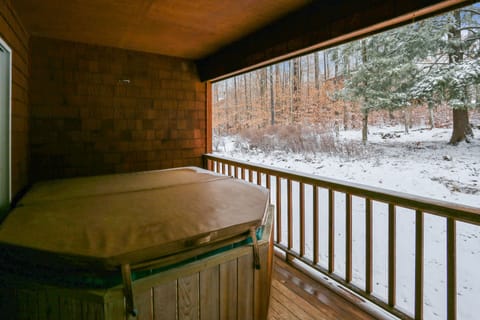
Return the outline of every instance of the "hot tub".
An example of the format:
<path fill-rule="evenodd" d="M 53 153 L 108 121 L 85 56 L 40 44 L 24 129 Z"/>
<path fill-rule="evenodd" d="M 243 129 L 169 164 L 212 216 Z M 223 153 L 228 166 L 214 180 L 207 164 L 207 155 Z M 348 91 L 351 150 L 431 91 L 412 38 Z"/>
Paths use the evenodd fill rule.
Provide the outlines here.
<path fill-rule="evenodd" d="M 268 308 L 272 252 L 272 232 L 267 190 L 230 177 L 220 175 L 198 168 L 181 168 L 176 169 L 39 182 L 29 190 L 0 226 L 0 260 L 1 268 L 0 309 L 15 319 L 27 318 L 70 319 L 179 319 L 183 318 L 216 319 L 265 319 Z"/>

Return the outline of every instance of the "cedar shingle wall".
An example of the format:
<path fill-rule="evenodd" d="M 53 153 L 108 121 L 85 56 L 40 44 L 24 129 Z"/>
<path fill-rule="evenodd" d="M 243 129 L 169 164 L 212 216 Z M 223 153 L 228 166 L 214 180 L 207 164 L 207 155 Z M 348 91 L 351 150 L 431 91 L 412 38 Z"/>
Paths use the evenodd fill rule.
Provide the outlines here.
<path fill-rule="evenodd" d="M 28 182 L 28 162 L 29 158 L 28 145 L 29 118 L 28 97 L 28 86 L 29 64 L 28 46 L 29 36 L 22 24 L 11 4 L 11 0 L 0 0 L 0 36 L 9 46 L 12 51 L 12 138 L 12 194 L 14 195 L 22 189 Z"/>
<path fill-rule="evenodd" d="M 189 165 L 201 166 L 201 155 L 206 151 L 206 84 L 199 81 L 195 66 L 192 61 L 139 52 L 32 37 L 31 42 L 31 80 L 30 84 L 31 114 L 31 172 L 32 180 L 156 169 Z"/>

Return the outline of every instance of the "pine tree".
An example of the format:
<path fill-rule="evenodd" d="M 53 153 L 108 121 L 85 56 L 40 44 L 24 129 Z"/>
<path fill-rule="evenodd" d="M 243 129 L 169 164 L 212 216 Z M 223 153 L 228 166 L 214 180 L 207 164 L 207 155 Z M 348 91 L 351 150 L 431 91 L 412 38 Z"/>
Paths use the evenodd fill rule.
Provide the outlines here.
<path fill-rule="evenodd" d="M 367 140 L 367 132 L 368 114 L 373 111 L 383 109 L 391 111 L 410 107 L 415 98 L 411 90 L 418 78 L 419 68 L 418 62 L 426 57 L 427 53 L 424 49 L 424 38 L 428 35 L 424 30 L 428 27 L 423 23 L 417 23 L 385 32 L 339 47 L 335 58 L 337 63 L 342 64 L 345 75 L 344 87 L 338 95 L 342 99 L 358 103 L 363 116 L 363 140 Z M 356 67 L 352 66 L 355 60 L 360 62 Z"/>
<path fill-rule="evenodd" d="M 444 103 L 453 109 L 453 129 L 450 143 L 455 144 L 460 141 L 467 140 L 472 133 L 468 120 L 468 109 L 478 106 L 475 97 L 477 86 L 480 82 L 480 13 L 474 5 L 450 13 L 385 32 L 339 47 L 336 57 L 339 64 L 343 62 L 345 71 L 358 56 L 360 62 L 345 78 L 344 89 L 339 92 L 338 96 L 345 100 L 358 103 L 364 116 L 363 137 L 366 141 L 366 126 L 369 112 L 382 109 L 391 111 L 406 108 L 413 104 L 423 103 L 431 107 Z"/>
<path fill-rule="evenodd" d="M 433 44 L 430 48 L 430 60 L 425 63 L 419 80 L 412 89 L 412 93 L 420 100 L 431 105 L 445 103 L 453 109 L 453 129 L 450 144 L 456 144 L 464 139 L 468 142 L 473 133 L 469 123 L 468 114 L 468 109 L 477 107 L 475 88 L 480 82 L 480 21 L 480 13 L 477 6 L 469 6 L 432 19 L 432 36 L 430 40 Z"/>

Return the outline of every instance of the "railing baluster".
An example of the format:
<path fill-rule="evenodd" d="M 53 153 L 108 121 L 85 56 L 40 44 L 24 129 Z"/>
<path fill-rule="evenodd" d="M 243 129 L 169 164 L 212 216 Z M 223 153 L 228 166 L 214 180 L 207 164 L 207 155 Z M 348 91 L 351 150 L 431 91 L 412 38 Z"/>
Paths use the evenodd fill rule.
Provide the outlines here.
<path fill-rule="evenodd" d="M 217 173 L 220 173 L 220 162 L 218 161 L 216 161 L 216 169 L 215 169 Z"/>
<path fill-rule="evenodd" d="M 333 273 L 334 271 L 334 257 L 335 237 L 335 219 L 334 215 L 335 213 L 334 192 L 331 188 L 328 191 L 328 213 L 329 235 L 329 273 Z"/>
<path fill-rule="evenodd" d="M 300 211 L 300 256 L 304 257 L 305 253 L 305 185 L 301 182 L 299 186 L 300 192 L 299 191 Z"/>
<path fill-rule="evenodd" d="M 240 167 L 241 173 L 241 179 L 244 180 L 245 180 L 245 168 L 244 167 Z"/>
<path fill-rule="evenodd" d="M 456 319 L 456 297 L 457 293 L 456 282 L 456 221 L 452 218 L 447 218 L 447 319 L 452 320 Z"/>
<path fill-rule="evenodd" d="M 251 169 L 249 169 L 248 174 L 248 180 L 251 184 L 253 181 L 253 170 Z"/>
<path fill-rule="evenodd" d="M 262 175 L 261 171 L 256 171 L 257 173 L 257 185 L 262 185 L 262 178 L 261 180 Z"/>
<path fill-rule="evenodd" d="M 316 265 L 319 261 L 319 220 L 318 199 L 318 186 L 314 185 L 313 186 L 313 242 L 314 240 L 313 247 L 313 263 Z"/>
<path fill-rule="evenodd" d="M 390 307 L 394 307 L 396 303 L 396 208 L 394 204 L 390 203 L 389 206 L 388 231 L 388 303 Z"/>
<path fill-rule="evenodd" d="M 271 189 L 271 185 L 270 176 L 269 174 L 266 174 L 266 188 L 270 190 Z"/>
<path fill-rule="evenodd" d="M 415 231 L 415 292 L 415 320 L 423 320 L 423 287 L 424 289 L 423 280 L 424 270 L 423 266 L 424 258 L 424 223 L 423 212 L 419 210 L 416 210 Z"/>
<path fill-rule="evenodd" d="M 366 293 L 370 295 L 372 293 L 373 281 L 373 276 L 372 272 L 373 270 L 372 266 L 373 262 L 373 257 L 372 253 L 373 249 L 372 234 L 372 202 L 370 198 L 366 198 L 366 207 L 365 218 L 366 230 L 365 237 L 366 235 L 365 244 L 366 249 L 365 258 L 365 265 L 366 263 L 365 272 L 366 272 L 365 279 L 365 289 Z"/>
<path fill-rule="evenodd" d="M 276 207 L 277 213 L 277 219 L 276 223 L 277 231 L 277 243 L 281 243 L 282 239 L 281 228 L 282 228 L 281 211 L 282 210 L 281 203 L 281 196 L 282 198 L 281 191 L 281 180 L 280 176 L 276 176 L 276 203 L 277 209 Z"/>
<path fill-rule="evenodd" d="M 232 166 L 230 165 L 228 165 L 228 175 L 231 176 L 232 176 Z"/>
<path fill-rule="evenodd" d="M 293 247 L 293 211 L 292 190 L 292 180 L 288 178 L 287 183 L 287 203 L 288 207 L 287 212 L 287 220 L 288 240 L 288 248 L 290 251 Z"/>
<path fill-rule="evenodd" d="M 222 173 L 225 174 L 226 174 L 227 170 L 227 165 L 228 167 L 227 163 L 223 163 Z"/>
<path fill-rule="evenodd" d="M 352 195 L 347 193 L 345 194 L 346 198 L 346 281 L 351 283 L 352 279 Z"/>

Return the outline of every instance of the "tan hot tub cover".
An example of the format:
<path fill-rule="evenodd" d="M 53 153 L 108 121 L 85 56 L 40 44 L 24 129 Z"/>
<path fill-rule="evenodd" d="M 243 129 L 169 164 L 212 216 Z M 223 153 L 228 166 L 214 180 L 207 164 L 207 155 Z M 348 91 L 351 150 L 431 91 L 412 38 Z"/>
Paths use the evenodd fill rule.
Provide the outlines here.
<path fill-rule="evenodd" d="M 113 270 L 124 264 L 135 264 L 161 257 L 166 257 L 244 234 L 263 224 L 268 203 L 269 194 L 266 189 L 230 177 L 218 175 L 199 168 L 181 168 L 177 169 L 70 179 L 44 182 L 34 185 L 0 226 L 0 249 L 30 257 L 36 261 L 46 261 L 50 264 L 102 270 Z"/>

